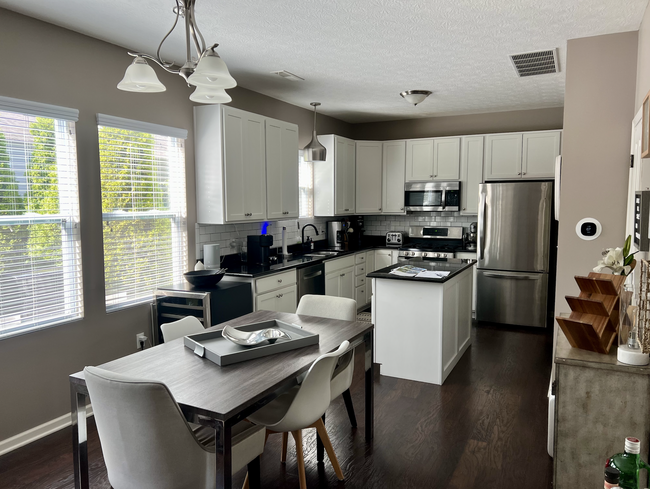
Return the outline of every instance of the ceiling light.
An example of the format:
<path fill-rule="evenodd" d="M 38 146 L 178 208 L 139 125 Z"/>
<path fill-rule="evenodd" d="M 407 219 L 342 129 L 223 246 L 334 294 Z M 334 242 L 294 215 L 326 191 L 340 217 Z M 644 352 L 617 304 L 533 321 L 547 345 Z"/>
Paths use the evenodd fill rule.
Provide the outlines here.
<path fill-rule="evenodd" d="M 309 144 L 304 147 L 303 151 L 303 157 L 305 161 L 318 162 L 322 162 L 326 161 L 326 148 L 319 142 L 317 138 L 316 127 L 316 108 L 321 105 L 319 102 L 312 102 L 310 105 L 314 107 L 314 115 L 313 134 L 312 139 Z"/>
<path fill-rule="evenodd" d="M 427 98 L 432 92 L 427 90 L 407 90 L 409 91 L 404 91 L 399 94 L 408 102 L 416 106 Z"/>
<path fill-rule="evenodd" d="M 219 56 L 216 51 L 217 44 L 206 47 L 205 41 L 197 25 L 195 17 L 195 6 L 196 0 L 175 0 L 176 6 L 173 10 L 176 16 L 173 26 L 164 37 L 159 45 L 155 57 L 144 53 L 128 52 L 136 60 L 127 68 L 124 78 L 116 87 L 121 90 L 136 92 L 158 92 L 165 91 L 165 86 L 159 81 L 153 68 L 147 64 L 146 59 L 153 61 L 163 68 L 167 72 L 180 75 L 190 84 L 200 87 L 190 96 L 190 100 L 203 103 L 226 103 L 232 100 L 223 90 L 237 86 L 235 79 L 231 76 L 225 63 Z M 183 66 L 179 67 L 161 58 L 160 52 L 163 44 L 174 30 L 179 22 L 179 18 L 183 18 L 185 27 L 186 60 Z M 192 57 L 192 46 L 196 56 Z"/>

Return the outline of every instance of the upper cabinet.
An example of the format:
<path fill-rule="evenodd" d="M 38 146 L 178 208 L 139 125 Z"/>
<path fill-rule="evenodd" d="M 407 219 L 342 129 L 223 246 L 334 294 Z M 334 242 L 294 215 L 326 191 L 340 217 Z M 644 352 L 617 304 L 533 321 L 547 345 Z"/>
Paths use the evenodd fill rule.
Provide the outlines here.
<path fill-rule="evenodd" d="M 483 180 L 483 176 L 484 136 L 468 136 L 461 138 L 461 161 L 460 170 L 461 192 L 461 201 L 460 212 L 464 215 L 478 215 L 479 193 L 479 185 Z"/>
<path fill-rule="evenodd" d="M 372 141 L 357 141 L 356 144 L 356 213 L 361 214 L 377 214 L 382 212 L 382 142 Z"/>
<path fill-rule="evenodd" d="M 327 150 L 326 162 L 314 163 L 314 216 L 320 216 L 351 215 L 355 213 L 355 182 L 356 178 L 355 161 L 355 141 L 335 135 L 324 135 L 317 138 Z"/>
<path fill-rule="evenodd" d="M 383 214 L 405 214 L 404 203 L 404 193 L 406 158 L 406 141 L 388 141 L 383 143 L 382 174 L 382 204 L 381 206 Z"/>
<path fill-rule="evenodd" d="M 266 131 L 267 213 L 268 219 L 278 219 L 295 218 L 299 216 L 299 178 L 298 143 L 298 129 L 297 125 L 271 119 L 266 119 Z"/>
<path fill-rule="evenodd" d="M 547 131 L 490 135 L 486 136 L 485 161 L 485 180 L 512 179 L 519 179 L 554 178 L 554 171 L 555 159 L 560 153 L 561 131 Z"/>
<path fill-rule="evenodd" d="M 460 137 L 451 137 L 449 138 L 440 138 L 416 140 L 410 140 L 406 142 L 406 181 L 447 180 L 459 180 L 460 174 Z"/>
<path fill-rule="evenodd" d="M 275 121 L 259 115 L 221 105 L 207 105 L 194 108 L 195 128 L 196 183 L 197 201 L 197 222 L 207 224 L 221 224 L 297 216 L 298 194 L 298 129 L 296 125 Z M 278 173 L 282 176 L 281 195 L 278 199 L 277 178 Z M 270 207 L 267 207 L 267 188 L 272 189 L 269 199 Z M 271 168 L 267 172 L 267 158 Z"/>

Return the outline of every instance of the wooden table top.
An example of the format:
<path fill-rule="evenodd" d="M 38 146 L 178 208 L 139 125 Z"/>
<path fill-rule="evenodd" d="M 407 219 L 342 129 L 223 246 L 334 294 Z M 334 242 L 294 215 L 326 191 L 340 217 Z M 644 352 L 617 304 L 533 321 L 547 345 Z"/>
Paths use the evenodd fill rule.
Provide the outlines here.
<path fill-rule="evenodd" d="M 374 327 L 370 322 L 349 322 L 309 316 L 267 311 L 258 311 L 205 330 L 220 330 L 227 324 L 234 326 L 272 319 L 277 319 L 303 326 L 305 330 L 319 334 L 319 344 L 223 367 L 219 366 L 204 358 L 200 358 L 184 345 L 182 338 L 144 350 L 98 366 L 106 370 L 139 378 L 160 381 L 166 384 L 179 404 L 193 408 L 196 412 L 223 420 L 228 419 L 292 381 L 309 367 L 318 356 L 333 351 L 345 340 L 352 341 L 359 339 Z M 85 384 L 82 370 L 70 376 L 71 382 Z"/>

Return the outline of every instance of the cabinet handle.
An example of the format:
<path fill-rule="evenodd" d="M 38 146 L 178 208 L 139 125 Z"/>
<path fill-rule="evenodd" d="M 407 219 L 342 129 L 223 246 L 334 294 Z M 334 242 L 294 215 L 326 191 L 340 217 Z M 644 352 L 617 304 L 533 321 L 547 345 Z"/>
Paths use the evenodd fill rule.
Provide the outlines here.
<path fill-rule="evenodd" d="M 521 175 L 523 173 L 519 172 L 518 171 L 518 175 Z"/>
<path fill-rule="evenodd" d="M 277 281 L 278 283 L 282 283 L 282 279 L 278 279 Z"/>
<path fill-rule="evenodd" d="M 280 294 L 276 295 L 276 298 L 282 298 L 283 296 L 283 294 Z"/>
<path fill-rule="evenodd" d="M 526 175 L 526 172 L 523 172 L 523 175 Z"/>
<path fill-rule="evenodd" d="M 402 208 L 399 209 L 403 211 L 404 209 L 404 208 L 403 206 Z"/>
<path fill-rule="evenodd" d="M 340 274 L 340 277 L 344 277 L 346 275 L 344 274 Z"/>
<path fill-rule="evenodd" d="M 432 174 L 431 173 L 430 178 L 433 178 L 435 176 Z"/>
<path fill-rule="evenodd" d="M 437 175 L 434 175 L 434 177 L 437 177 Z"/>
<path fill-rule="evenodd" d="M 381 208 L 377 209 L 380 211 L 383 209 Z"/>
<path fill-rule="evenodd" d="M 462 210 L 465 211 L 466 209 L 464 206 Z"/>

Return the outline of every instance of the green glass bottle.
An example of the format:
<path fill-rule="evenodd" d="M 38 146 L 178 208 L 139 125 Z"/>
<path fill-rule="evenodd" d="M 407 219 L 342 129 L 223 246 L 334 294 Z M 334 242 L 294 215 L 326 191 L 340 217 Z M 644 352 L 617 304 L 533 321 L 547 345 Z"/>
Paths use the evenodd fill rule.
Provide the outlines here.
<path fill-rule="evenodd" d="M 620 471 L 620 478 L 619 487 L 626 489 L 639 489 L 639 471 L 643 469 L 649 469 L 650 467 L 640 457 L 640 441 L 636 438 L 628 436 L 625 440 L 625 452 L 614 455 L 607 460 L 606 466 L 615 467 Z"/>

